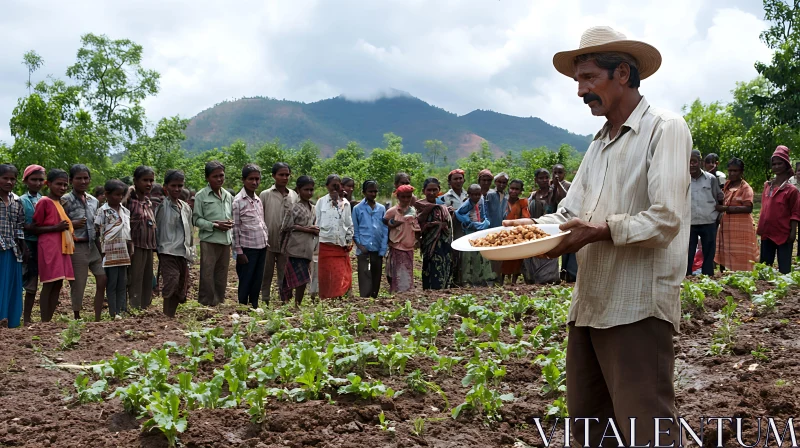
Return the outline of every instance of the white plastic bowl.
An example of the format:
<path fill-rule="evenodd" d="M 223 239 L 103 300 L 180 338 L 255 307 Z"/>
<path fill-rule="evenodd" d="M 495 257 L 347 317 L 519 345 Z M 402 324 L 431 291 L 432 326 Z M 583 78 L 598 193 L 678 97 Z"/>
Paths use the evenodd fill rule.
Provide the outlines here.
<path fill-rule="evenodd" d="M 462 237 L 452 242 L 451 247 L 456 250 L 463 252 L 480 252 L 483 257 L 487 259 L 500 261 L 524 259 L 540 255 L 546 253 L 555 248 L 570 231 L 562 232 L 557 224 L 537 224 L 536 226 L 551 236 L 540 239 L 512 245 L 496 247 L 474 247 L 470 245 L 469 241 L 502 231 L 508 229 L 508 227 L 498 227 L 476 232 Z"/>

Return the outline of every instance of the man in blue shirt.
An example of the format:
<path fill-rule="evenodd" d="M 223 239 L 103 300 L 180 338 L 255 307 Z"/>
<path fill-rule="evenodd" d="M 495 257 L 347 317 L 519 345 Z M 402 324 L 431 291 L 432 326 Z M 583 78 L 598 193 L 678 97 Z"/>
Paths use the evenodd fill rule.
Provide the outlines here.
<path fill-rule="evenodd" d="M 354 230 L 354 241 L 356 248 L 359 291 L 361 297 L 370 297 L 377 298 L 380 287 L 383 262 L 383 258 L 386 254 L 388 247 L 388 228 L 383 221 L 386 210 L 384 206 L 375 202 L 378 192 L 378 183 L 373 180 L 368 180 L 363 183 L 362 190 L 365 198 L 353 208 L 352 215 Z"/>

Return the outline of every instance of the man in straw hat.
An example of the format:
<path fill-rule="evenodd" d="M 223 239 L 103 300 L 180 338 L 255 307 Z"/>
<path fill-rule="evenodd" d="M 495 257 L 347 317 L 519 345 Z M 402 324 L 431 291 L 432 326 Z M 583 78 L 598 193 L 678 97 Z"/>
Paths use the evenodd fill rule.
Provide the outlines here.
<path fill-rule="evenodd" d="M 567 400 L 570 416 L 590 418 L 576 421 L 572 432 L 581 444 L 586 430 L 592 447 L 604 443 L 616 446 L 623 437 L 625 446 L 644 445 L 649 441 L 666 445 L 677 439 L 678 425 L 657 418 L 676 419 L 673 382 L 674 350 L 672 336 L 680 327 L 680 288 L 685 272 L 690 220 L 689 160 L 693 142 L 687 125 L 681 115 L 653 107 L 639 92 L 640 80 L 650 77 L 661 66 L 660 52 L 646 43 L 630 40 L 610 27 L 594 27 L 584 32 L 578 50 L 557 53 L 552 60 L 556 69 L 577 82 L 578 94 L 594 115 L 606 117 L 606 123 L 593 139 L 567 195 L 556 212 L 537 219 L 537 223 L 557 223 L 571 232 L 546 258 L 554 258 L 566 253 L 577 253 L 579 272 L 568 317 L 569 329 L 567 356 Z M 504 221 L 508 225 L 527 224 L 530 220 Z"/>

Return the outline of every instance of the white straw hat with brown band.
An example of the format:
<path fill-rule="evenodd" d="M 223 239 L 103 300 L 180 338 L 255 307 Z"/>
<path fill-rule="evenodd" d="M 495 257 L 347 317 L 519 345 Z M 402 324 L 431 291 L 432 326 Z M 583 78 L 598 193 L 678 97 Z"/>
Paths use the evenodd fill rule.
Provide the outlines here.
<path fill-rule="evenodd" d="M 575 65 L 574 60 L 577 56 L 590 53 L 609 52 L 620 52 L 629 54 L 636 59 L 641 80 L 653 75 L 659 68 L 662 60 L 660 52 L 654 47 L 644 42 L 627 39 L 625 35 L 607 26 L 598 26 L 590 28 L 583 33 L 578 49 L 556 53 L 553 58 L 553 64 L 557 71 L 571 78 L 575 77 Z"/>

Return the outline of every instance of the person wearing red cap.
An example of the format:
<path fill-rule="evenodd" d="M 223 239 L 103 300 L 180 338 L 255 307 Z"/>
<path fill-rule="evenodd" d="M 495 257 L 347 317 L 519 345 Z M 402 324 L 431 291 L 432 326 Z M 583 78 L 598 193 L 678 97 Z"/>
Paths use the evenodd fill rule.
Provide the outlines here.
<path fill-rule="evenodd" d="M 761 238 L 761 249 L 760 262 L 769 265 L 773 265 L 777 254 L 779 271 L 785 275 L 791 271 L 791 259 L 793 244 L 796 238 L 798 223 L 800 219 L 800 191 L 792 186 L 789 181 L 793 175 L 788 146 L 778 145 L 771 159 L 771 167 L 775 177 L 764 184 L 762 195 L 762 206 L 757 229 L 757 233 Z"/>
<path fill-rule="evenodd" d="M 413 289 L 414 283 L 413 265 L 414 251 L 418 244 L 420 228 L 417 218 L 417 211 L 412 205 L 412 196 L 414 189 L 412 185 L 400 185 L 395 192 L 399 204 L 387 210 L 385 217 L 388 221 L 389 233 L 389 248 L 390 256 L 386 269 L 392 280 L 390 287 L 390 292 L 401 292 Z"/>

